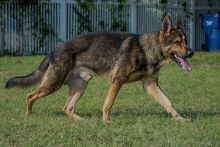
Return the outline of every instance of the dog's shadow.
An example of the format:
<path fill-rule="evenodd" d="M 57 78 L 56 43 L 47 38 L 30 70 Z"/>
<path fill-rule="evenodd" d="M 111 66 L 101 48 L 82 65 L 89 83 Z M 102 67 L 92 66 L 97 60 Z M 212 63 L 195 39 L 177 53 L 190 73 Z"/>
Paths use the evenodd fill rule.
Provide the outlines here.
<path fill-rule="evenodd" d="M 163 110 L 162 109 L 157 111 L 151 109 L 149 110 L 141 110 L 131 108 L 127 109 L 128 110 L 121 112 L 123 111 L 118 111 L 112 114 L 115 115 L 123 115 L 123 113 L 127 113 L 127 115 L 130 115 L 135 117 L 136 116 L 149 116 L 162 117 L 166 117 L 171 116 Z M 209 117 L 220 116 L 220 110 L 216 111 L 212 111 L 196 110 L 180 110 L 178 111 L 182 116 L 187 117 L 189 117 L 193 119 L 195 119 L 199 117 Z"/>
<path fill-rule="evenodd" d="M 194 119 L 198 118 L 199 117 L 209 117 L 220 116 L 220 111 L 211 111 L 197 110 L 194 110 L 190 111 L 183 111 L 180 113 L 186 116 L 188 116 Z"/>
<path fill-rule="evenodd" d="M 142 117 L 149 116 L 166 118 L 171 116 L 163 110 L 154 111 L 156 110 L 146 110 L 134 108 L 127 108 L 129 109 L 119 110 L 114 110 L 111 114 L 110 116 L 114 116 L 119 117 L 124 115 L 125 116 L 138 117 Z M 220 116 L 220 111 L 213 111 L 195 110 L 179 110 L 179 113 L 183 116 L 189 118 L 196 119 L 199 117 L 209 117 Z M 86 112 L 80 113 L 79 111 L 79 115 L 83 116 L 81 117 L 92 118 L 98 118 L 102 117 L 102 113 L 101 110 L 98 109 L 92 112 Z M 53 115 L 60 116 L 64 116 L 65 118 L 65 114 L 61 111 L 59 112 L 53 112 L 52 116 Z"/>

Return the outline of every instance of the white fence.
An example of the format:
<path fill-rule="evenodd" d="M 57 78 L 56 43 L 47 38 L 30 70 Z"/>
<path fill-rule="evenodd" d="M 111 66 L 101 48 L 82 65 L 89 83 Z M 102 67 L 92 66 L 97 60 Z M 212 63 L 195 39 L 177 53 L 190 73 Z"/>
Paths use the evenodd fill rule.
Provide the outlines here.
<path fill-rule="evenodd" d="M 178 16 L 183 20 L 185 29 L 187 34 L 190 46 L 196 50 L 200 50 L 201 46 L 204 42 L 204 33 L 201 27 L 200 17 L 199 14 L 207 12 L 208 8 L 205 2 L 192 0 L 188 3 L 183 0 L 170 0 L 166 5 L 159 3 L 161 0 L 129 0 L 124 4 L 118 3 L 120 2 L 99 0 L 95 1 L 89 5 L 80 5 L 74 0 L 57 0 L 43 1 L 43 0 L 34 5 L 33 3 L 26 6 L 21 5 L 17 2 L 8 1 L 0 4 L 0 55 L 5 54 L 13 54 L 17 55 L 26 54 L 42 54 L 47 53 L 56 48 L 59 43 L 74 36 L 91 31 L 126 31 L 134 33 L 145 33 L 159 31 L 162 18 L 165 13 L 170 16 L 174 23 Z M 220 1 L 216 0 L 212 0 L 214 4 L 211 10 L 220 11 Z M 197 3 L 205 5 L 199 7 Z"/>

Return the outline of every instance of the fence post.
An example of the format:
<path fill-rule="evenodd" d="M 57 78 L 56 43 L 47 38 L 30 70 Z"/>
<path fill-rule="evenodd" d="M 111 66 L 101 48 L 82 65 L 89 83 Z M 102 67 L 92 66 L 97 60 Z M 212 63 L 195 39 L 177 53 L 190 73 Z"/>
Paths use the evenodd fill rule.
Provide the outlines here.
<path fill-rule="evenodd" d="M 129 25 L 131 25 L 130 32 L 133 33 L 137 33 L 137 2 L 136 4 L 137 0 L 130 0 L 131 4 L 131 11 L 130 20 L 131 24 Z"/>
<path fill-rule="evenodd" d="M 66 35 L 67 21 L 67 0 L 60 0 L 60 39 L 63 41 L 67 40 L 66 39 Z"/>
<path fill-rule="evenodd" d="M 190 48 L 193 50 L 195 50 L 195 0 L 190 0 L 190 11 L 192 15 L 190 21 L 190 30 L 189 35 L 190 33 Z"/>

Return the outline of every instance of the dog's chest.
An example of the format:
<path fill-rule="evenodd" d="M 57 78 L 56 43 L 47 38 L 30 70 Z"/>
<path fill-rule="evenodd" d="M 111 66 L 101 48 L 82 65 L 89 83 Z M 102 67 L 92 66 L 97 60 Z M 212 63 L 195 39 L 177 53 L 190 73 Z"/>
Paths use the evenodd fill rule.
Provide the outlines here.
<path fill-rule="evenodd" d="M 126 82 L 131 82 L 139 80 L 146 76 L 150 76 L 152 75 L 159 70 L 160 67 L 159 64 L 148 64 L 147 60 L 138 58 L 134 60 L 127 60 L 129 59 L 116 63 L 116 64 L 111 74 L 113 79 L 115 78 L 119 78 L 125 81 Z"/>

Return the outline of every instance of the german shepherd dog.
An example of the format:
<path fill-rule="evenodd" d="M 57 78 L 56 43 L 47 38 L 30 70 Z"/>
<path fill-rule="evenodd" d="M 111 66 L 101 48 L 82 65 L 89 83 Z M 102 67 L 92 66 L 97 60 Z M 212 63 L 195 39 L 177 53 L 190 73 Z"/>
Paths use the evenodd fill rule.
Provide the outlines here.
<path fill-rule="evenodd" d="M 158 85 L 158 78 L 160 67 L 164 64 L 174 60 L 181 68 L 191 71 L 191 67 L 188 63 L 186 59 L 194 54 L 187 46 L 186 36 L 181 27 L 181 20 L 177 20 L 176 24 L 172 27 L 169 17 L 165 16 L 163 20 L 160 32 L 147 34 L 136 34 L 117 32 L 94 32 L 79 36 L 69 40 L 47 55 L 37 69 L 27 76 L 17 76 L 8 80 L 6 84 L 6 88 L 19 87 L 27 86 L 37 82 L 42 79 L 42 81 L 38 88 L 33 92 L 26 95 L 26 115 L 31 115 L 33 103 L 40 98 L 48 95 L 58 90 L 64 84 L 68 85 L 69 89 L 69 97 L 62 111 L 68 116 L 77 120 L 81 119 L 81 117 L 75 113 L 74 108 L 76 103 L 83 94 L 86 89 L 88 82 L 93 76 L 97 75 L 101 76 L 106 75 L 111 78 L 111 84 L 103 106 L 103 121 L 109 120 L 109 114 L 118 93 L 122 85 L 126 83 L 141 80 L 144 88 L 167 112 L 171 114 L 174 119 L 178 121 L 185 121 L 189 119 L 181 117 L 167 97 L 163 94 Z"/>

